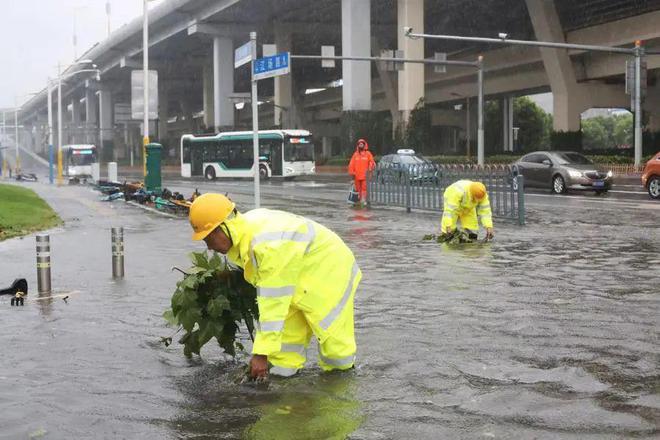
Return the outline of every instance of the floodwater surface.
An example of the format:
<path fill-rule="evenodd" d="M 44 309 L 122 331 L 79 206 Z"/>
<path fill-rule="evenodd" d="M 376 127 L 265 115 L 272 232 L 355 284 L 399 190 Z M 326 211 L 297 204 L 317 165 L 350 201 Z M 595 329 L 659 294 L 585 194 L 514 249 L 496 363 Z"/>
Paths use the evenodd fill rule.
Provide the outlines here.
<path fill-rule="evenodd" d="M 493 243 L 450 246 L 421 241 L 423 235 L 437 231 L 439 216 L 394 210 L 351 210 L 341 203 L 319 205 L 271 198 L 266 205 L 308 216 L 337 231 L 354 251 L 365 276 L 356 300 L 357 367 L 348 373 L 322 374 L 316 364 L 316 345 L 309 347 L 307 368 L 296 378 L 272 380 L 268 386 L 239 385 L 236 381 L 249 357 L 227 358 L 210 342 L 200 357 L 187 360 L 177 342 L 166 348 L 158 340 L 173 333 L 161 317 L 180 275 L 171 266 L 187 267 L 187 253 L 204 247 L 191 241 L 188 222 L 148 213 L 120 202 L 98 203 L 96 194 L 82 187 L 52 189 L 38 184 L 35 188 L 59 211 L 67 225 L 51 233 L 53 285 L 57 292 L 72 292 L 68 300 L 28 301 L 24 307 L 10 308 L 8 298 L 0 298 L 0 439 L 136 438 L 207 439 L 228 438 L 281 439 L 596 438 L 656 438 L 660 427 L 660 387 L 658 330 L 660 306 L 660 234 L 657 220 L 617 209 L 594 211 L 589 220 L 565 207 L 557 221 L 557 210 L 531 211 L 526 228 L 496 221 L 496 239 Z M 0 282 L 7 285 L 16 277 L 27 276 L 31 287 L 29 298 L 36 299 L 35 237 L 0 242 Z M 125 226 L 126 278 L 120 281 L 111 280 L 110 226 Z M 239 207 L 251 204 L 249 197 L 237 195 Z"/>

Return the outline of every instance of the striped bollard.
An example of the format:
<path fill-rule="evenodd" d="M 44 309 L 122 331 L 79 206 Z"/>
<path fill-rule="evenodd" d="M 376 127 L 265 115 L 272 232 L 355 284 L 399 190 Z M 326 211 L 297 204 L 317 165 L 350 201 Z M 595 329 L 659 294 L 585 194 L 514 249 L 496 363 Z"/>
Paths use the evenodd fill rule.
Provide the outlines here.
<path fill-rule="evenodd" d="M 37 268 L 38 290 L 39 293 L 51 293 L 51 275 L 50 252 L 50 246 L 49 235 L 43 234 L 38 234 L 36 238 Z"/>
<path fill-rule="evenodd" d="M 124 252 L 123 231 L 123 227 L 114 228 L 114 226 L 111 230 L 112 250 L 112 266 L 113 278 L 124 278 Z"/>

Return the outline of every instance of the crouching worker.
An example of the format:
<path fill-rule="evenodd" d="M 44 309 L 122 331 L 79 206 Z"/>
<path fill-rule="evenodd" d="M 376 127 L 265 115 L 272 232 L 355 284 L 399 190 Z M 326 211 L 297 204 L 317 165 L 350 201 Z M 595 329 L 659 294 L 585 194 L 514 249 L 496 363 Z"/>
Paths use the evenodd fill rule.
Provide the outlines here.
<path fill-rule="evenodd" d="M 444 205 L 441 226 L 441 233 L 452 233 L 457 227 L 457 222 L 460 221 L 461 227 L 467 231 L 472 239 L 476 239 L 479 229 L 479 220 L 486 230 L 486 238 L 491 240 L 494 236 L 491 207 L 489 201 L 487 192 L 484 183 L 467 180 L 459 180 L 451 185 L 445 190 L 443 198 Z"/>
<path fill-rule="evenodd" d="M 257 288 L 257 300 L 260 316 L 250 362 L 250 375 L 255 378 L 266 377 L 269 373 L 282 376 L 291 376 L 304 366 L 306 359 L 306 350 L 313 334 L 317 338 L 319 346 L 319 365 L 325 371 L 350 369 L 354 365 L 356 349 L 354 334 L 354 296 L 362 275 L 352 252 L 336 234 L 318 223 L 287 212 L 265 209 L 255 209 L 242 214 L 237 211 L 233 202 L 221 194 L 208 193 L 198 197 L 191 206 L 189 217 L 193 230 L 193 240 L 204 240 L 208 248 L 226 255 L 231 262 L 244 269 L 244 278 Z"/>

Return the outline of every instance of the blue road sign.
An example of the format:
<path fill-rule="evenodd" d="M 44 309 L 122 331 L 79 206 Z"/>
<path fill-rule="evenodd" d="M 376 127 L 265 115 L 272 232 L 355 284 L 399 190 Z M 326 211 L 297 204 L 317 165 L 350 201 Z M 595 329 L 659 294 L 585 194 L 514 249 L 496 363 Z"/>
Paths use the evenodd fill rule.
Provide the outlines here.
<path fill-rule="evenodd" d="M 284 52 L 275 55 L 258 59 L 253 62 L 253 75 L 255 80 L 259 80 L 286 74 L 290 73 L 290 56 L 289 52 Z"/>

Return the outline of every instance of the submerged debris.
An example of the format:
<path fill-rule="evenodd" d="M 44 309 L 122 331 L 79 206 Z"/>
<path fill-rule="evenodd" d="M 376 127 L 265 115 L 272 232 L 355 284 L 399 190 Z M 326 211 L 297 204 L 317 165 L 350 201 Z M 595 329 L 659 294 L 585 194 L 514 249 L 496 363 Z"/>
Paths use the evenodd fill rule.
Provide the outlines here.
<path fill-rule="evenodd" d="M 432 234 L 428 234 L 423 237 L 423 240 L 428 241 L 435 241 L 438 243 L 459 244 L 466 243 L 472 243 L 476 242 L 478 238 L 477 234 L 471 233 L 464 230 L 459 230 L 457 229 L 449 233 L 442 233 L 439 235 Z M 484 242 L 489 241 L 489 239 L 487 238 L 483 240 Z"/>
<path fill-rule="evenodd" d="M 110 201 L 122 199 L 126 201 L 134 201 L 140 204 L 149 206 L 161 210 L 168 211 L 175 214 L 187 215 L 192 203 L 200 194 L 197 188 L 190 198 L 186 198 L 183 194 L 176 192 L 172 192 L 165 188 L 158 192 L 152 191 L 147 191 L 143 183 L 139 181 L 133 182 L 125 182 L 99 181 L 95 188 L 104 195 L 101 200 L 104 201 Z"/>

